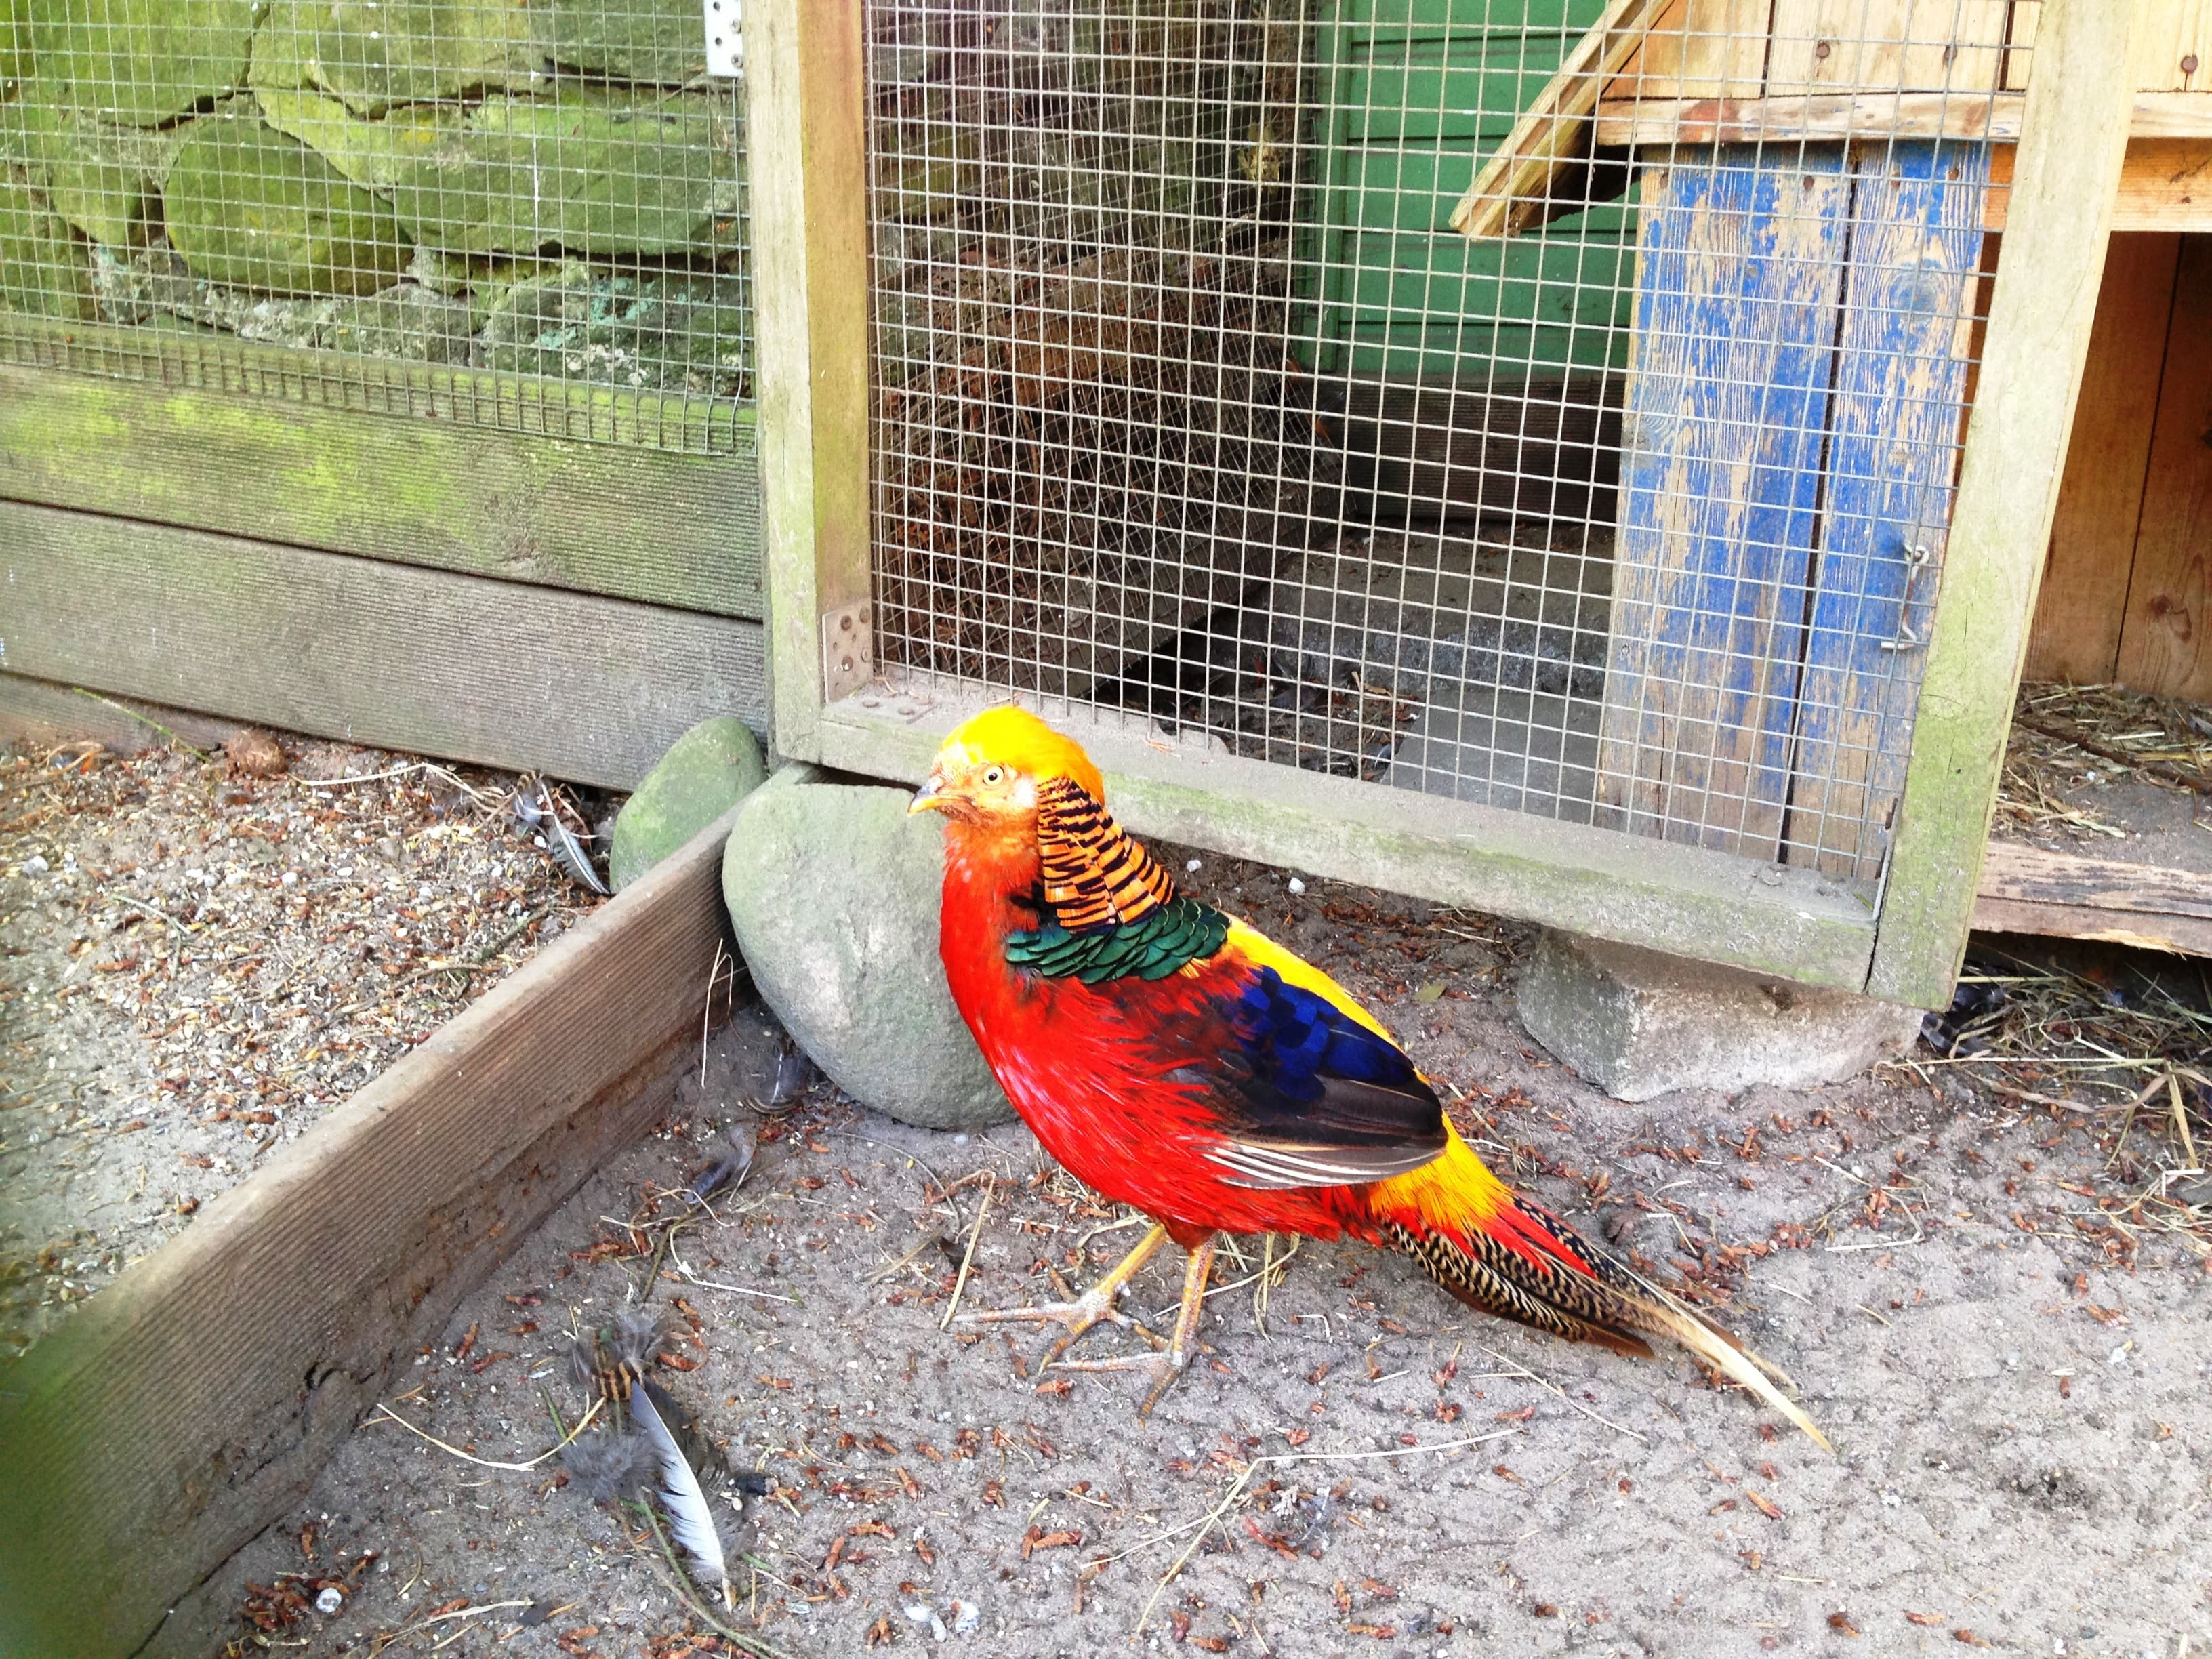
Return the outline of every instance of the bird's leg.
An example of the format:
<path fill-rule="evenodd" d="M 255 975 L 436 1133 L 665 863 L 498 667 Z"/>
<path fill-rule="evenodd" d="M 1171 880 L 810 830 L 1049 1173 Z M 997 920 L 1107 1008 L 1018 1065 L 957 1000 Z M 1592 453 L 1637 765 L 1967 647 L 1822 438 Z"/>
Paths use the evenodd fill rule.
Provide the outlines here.
<path fill-rule="evenodd" d="M 1057 1323 L 1066 1327 L 1065 1334 L 1055 1341 L 1044 1358 L 1043 1365 L 1051 1365 L 1079 1339 L 1099 1322 L 1131 1323 L 1115 1305 L 1127 1284 L 1148 1261 L 1168 1236 L 1164 1227 L 1156 1223 L 1121 1261 L 1074 1301 L 1046 1304 L 1033 1307 L 962 1314 L 954 1322 L 963 1325 L 1002 1322 Z"/>
<path fill-rule="evenodd" d="M 1196 1334 L 1215 1250 L 1214 1238 L 1211 1236 L 1190 1250 L 1184 1276 L 1181 1304 L 1170 1340 L 1164 1352 L 1123 1356 L 1093 1361 L 1060 1361 L 1060 1369 L 1094 1371 L 1131 1370 L 1144 1371 L 1152 1378 L 1152 1384 L 1139 1407 L 1139 1418 L 1147 1418 L 1162 1396 L 1187 1366 L 1197 1346 Z"/>

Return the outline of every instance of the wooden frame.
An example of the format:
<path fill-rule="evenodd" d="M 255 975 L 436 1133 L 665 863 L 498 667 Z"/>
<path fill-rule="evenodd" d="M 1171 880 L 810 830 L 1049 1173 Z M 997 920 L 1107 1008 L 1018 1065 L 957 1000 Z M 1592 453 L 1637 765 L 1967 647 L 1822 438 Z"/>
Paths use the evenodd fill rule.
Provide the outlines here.
<path fill-rule="evenodd" d="M 1088 744 L 1107 774 L 1116 811 L 1139 831 L 1671 951 L 1929 1006 L 1947 1003 L 1970 916 L 1980 850 L 2051 503 L 2020 477 L 2057 477 L 2134 95 L 2106 0 L 2050 0 L 2045 25 L 2069 73 L 2045 78 L 2026 96 L 2021 149 L 1983 370 L 1982 415 L 1973 423 L 1921 714 L 1881 915 L 1819 872 L 1296 771 L 1162 739 L 1144 724 L 1089 708 L 1049 708 Z M 848 617 L 866 638 L 868 353 L 860 0 L 767 0 L 753 12 L 755 230 L 759 247 L 764 530 L 777 748 L 793 759 L 918 781 L 942 735 L 975 704 L 960 687 L 830 696 L 823 644 Z"/>
<path fill-rule="evenodd" d="M 727 814 L 446 1025 L 60 1325 L 12 1370 L 0 1403 L 0 1651 L 57 1656 L 210 1651 L 235 1617 L 217 1570 L 303 1496 L 333 1447 L 452 1310 L 607 1157 L 640 1137 L 672 1097 L 672 1061 L 696 1041 L 723 927 L 720 879 Z"/>

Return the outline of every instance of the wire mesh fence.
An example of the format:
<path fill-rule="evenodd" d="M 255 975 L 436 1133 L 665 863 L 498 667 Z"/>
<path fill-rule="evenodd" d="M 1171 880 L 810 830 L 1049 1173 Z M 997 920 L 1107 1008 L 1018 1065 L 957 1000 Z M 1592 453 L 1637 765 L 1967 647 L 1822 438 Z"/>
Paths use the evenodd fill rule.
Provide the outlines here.
<path fill-rule="evenodd" d="M 1899 789 L 1984 302 L 1989 139 L 2015 132 L 2033 7 L 2024 0 L 1664 0 L 1608 9 L 1602 0 L 866 0 L 874 381 L 874 570 L 878 672 L 902 688 L 939 684 L 1145 717 L 1262 760 L 1875 880 Z"/>
<path fill-rule="evenodd" d="M 682 448 L 714 447 L 750 392 L 750 331 L 740 83 L 709 75 L 698 0 L 12 0 L 0 24 L 0 359 L 263 392 L 316 403 Z"/>

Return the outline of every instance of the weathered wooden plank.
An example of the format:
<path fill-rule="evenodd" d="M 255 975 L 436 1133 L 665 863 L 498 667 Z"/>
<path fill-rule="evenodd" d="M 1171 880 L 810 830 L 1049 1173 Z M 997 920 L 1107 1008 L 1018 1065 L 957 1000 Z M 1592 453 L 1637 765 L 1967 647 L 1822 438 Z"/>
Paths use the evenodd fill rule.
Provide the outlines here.
<path fill-rule="evenodd" d="M 1587 153 L 1590 115 L 1605 88 L 1641 45 L 1649 25 L 1658 15 L 1666 0 L 1610 0 L 1603 15 L 1569 52 L 1556 75 L 1521 117 L 1503 145 L 1480 168 L 1450 216 L 1451 226 L 1470 239 L 1506 236 L 1546 216 L 1545 201 L 1553 176 L 1569 161 Z"/>
<path fill-rule="evenodd" d="M 1768 33 L 1774 0 L 1668 0 L 1664 10 L 1651 22 L 1644 39 L 1602 93 L 1602 99 L 1757 99 L 1763 87 Z"/>
<path fill-rule="evenodd" d="M 1811 983 L 1862 986 L 1873 918 L 1868 903 L 1810 870 L 1782 869 L 1699 848 L 1626 837 L 1602 830 L 1223 754 L 1197 740 L 1167 744 L 1146 720 L 1084 706 L 1051 705 L 1042 711 L 1085 744 L 1104 771 L 1114 812 L 1139 833 L 1215 851 Z M 824 764 L 919 782 L 945 732 L 981 702 L 981 692 L 881 697 L 872 711 L 851 699 L 826 709 L 821 727 Z"/>
<path fill-rule="evenodd" d="M 749 622 L 46 507 L 0 502 L 0 592 L 6 594 L 5 662 L 8 672 L 249 719 L 298 731 L 550 774 L 607 787 L 631 788 L 678 734 L 702 718 L 732 712 L 758 726 L 766 709 L 760 626 Z"/>
<path fill-rule="evenodd" d="M 1966 937 L 2016 688 L 2094 318 L 2112 203 L 2127 139 L 2133 5 L 2114 13 L 2100 0 L 2047 0 L 2042 40 L 2069 72 L 2041 79 L 2029 96 L 2003 255 L 1995 288 L 1978 394 L 1966 446 L 1874 959 L 1867 989 L 1886 1000 L 1936 1008 L 1948 1004 Z"/>
<path fill-rule="evenodd" d="M 2114 208 L 2112 229 L 2115 234 L 2199 234 L 2212 232 L 2212 136 L 2193 138 L 2135 136 L 2130 139 Z M 2008 143 L 1992 148 L 1991 180 L 1983 225 L 1984 231 L 2002 230 L 2010 193 L 2014 147 Z M 2208 113 L 2212 113 L 2212 97 L 2206 98 Z"/>
<path fill-rule="evenodd" d="M 2054 936 L 2105 939 L 2191 954 L 2212 955 L 2212 887 L 2199 872 L 2090 857 L 2003 841 L 1990 842 L 1980 881 L 1972 923 L 1977 930 L 2026 932 Z"/>
<path fill-rule="evenodd" d="M 1917 142 L 1866 147 L 1856 158 L 1850 259 L 1830 406 L 1826 488 L 1796 717 L 1796 744 L 1785 837 L 1787 861 L 1871 878 L 1878 871 L 1905 767 L 1905 741 L 1920 682 L 1921 651 L 1947 541 L 1981 251 L 1988 145 Z"/>
<path fill-rule="evenodd" d="M 2007 38 L 2009 0 L 1775 0 L 1765 86 L 1769 95 L 1802 95 L 1823 90 L 1849 89 L 1863 92 L 1988 92 L 1998 88 Z"/>
<path fill-rule="evenodd" d="M 304 405 L 283 399 L 0 364 L 0 496 L 736 616 L 761 616 L 757 473 L 749 422 L 734 428 L 736 453 L 713 456 L 509 433 L 437 420 Z"/>
<path fill-rule="evenodd" d="M 462 1299 L 605 1158 L 639 1137 L 665 1103 L 669 1061 L 698 1036 L 715 951 L 723 936 L 720 878 L 726 816 L 499 985 L 236 1188 L 212 1200 L 188 1230 L 131 1267 L 37 1346 L 0 1381 L 0 1651 L 112 1659 L 137 1652 L 196 1584 L 306 1494 L 326 1455 Z M 222 1632 L 205 1631 L 196 1650 L 210 1652 Z"/>
<path fill-rule="evenodd" d="M 830 690 L 825 680 L 824 618 L 856 605 L 848 638 L 861 633 L 870 592 L 870 289 L 864 106 L 866 75 L 860 0 L 755 0 L 746 14 L 751 221 L 760 336 L 757 371 L 762 424 L 763 551 L 769 600 L 776 746 L 794 758 L 818 759 L 811 733 Z M 853 658 L 861 679 L 872 663 L 865 644 Z"/>
<path fill-rule="evenodd" d="M 2021 94 L 1867 93 L 1738 100 L 1626 100 L 1601 104 L 1595 112 L 1595 140 L 1599 146 L 1654 146 L 1881 137 L 2018 139 L 2025 103 Z M 2134 99 L 2131 131 L 2136 137 L 2200 138 L 2212 135 L 2212 93 L 2143 93 Z"/>
<path fill-rule="evenodd" d="M 2117 678 L 2124 684 L 2162 696 L 2212 702 L 2212 238 L 2190 237 L 2182 243 L 2135 554 L 2118 655 Z"/>
<path fill-rule="evenodd" d="M 2212 86 L 2212 0 L 2136 0 L 2142 10 L 2136 33 L 2132 72 L 2136 86 L 2142 90 L 2202 92 Z M 2017 47 L 2033 48 L 2039 27 L 2040 0 L 2015 0 L 2012 36 Z M 2013 52 L 2006 85 L 2024 89 L 2030 82 L 2034 54 L 2031 49 Z"/>
<path fill-rule="evenodd" d="M 1755 153 L 1722 149 L 1711 161 L 1647 168 L 1639 222 L 1637 371 L 1626 403 L 1612 637 L 1600 756 L 1600 824 L 1771 860 L 1777 855 L 1789 786 L 1790 748 L 1831 366 L 1848 229 L 1850 181 L 1841 149 L 1807 152 L 1786 168 L 1761 165 Z"/>
<path fill-rule="evenodd" d="M 2100 684 L 2114 679 L 2159 401 L 2159 388 L 2173 307 L 2181 237 L 2168 234 L 2115 237 L 2107 256 L 2075 422 L 2027 651 L 2025 678 Z"/>

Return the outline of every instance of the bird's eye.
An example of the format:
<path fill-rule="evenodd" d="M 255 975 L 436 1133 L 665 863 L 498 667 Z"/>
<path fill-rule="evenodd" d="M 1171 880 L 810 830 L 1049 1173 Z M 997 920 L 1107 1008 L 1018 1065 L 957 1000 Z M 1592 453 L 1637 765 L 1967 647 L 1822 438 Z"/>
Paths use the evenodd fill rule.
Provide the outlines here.
<path fill-rule="evenodd" d="M 986 769 L 981 775 L 981 781 L 986 786 L 995 787 L 1005 781 L 1006 773 L 1002 767 L 994 765 Z"/>

